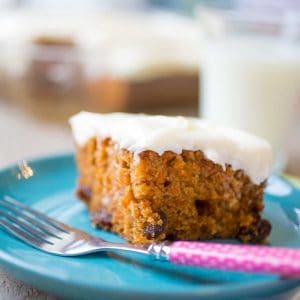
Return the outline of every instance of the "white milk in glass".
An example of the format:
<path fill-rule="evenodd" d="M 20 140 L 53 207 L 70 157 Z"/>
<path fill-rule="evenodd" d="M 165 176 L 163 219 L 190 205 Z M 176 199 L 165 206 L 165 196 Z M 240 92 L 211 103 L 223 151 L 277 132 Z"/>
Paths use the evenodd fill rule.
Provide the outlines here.
<path fill-rule="evenodd" d="M 202 92 L 200 105 L 202 117 L 221 123 L 249 131 L 265 138 L 271 143 L 274 153 L 274 160 L 279 168 L 283 166 L 284 161 L 281 155 L 287 133 L 288 127 L 293 115 L 293 111 L 296 101 L 300 99 L 300 43 L 284 41 L 274 37 L 250 36 L 226 36 L 213 40 L 206 40 L 204 44 L 201 63 L 201 88 Z"/>

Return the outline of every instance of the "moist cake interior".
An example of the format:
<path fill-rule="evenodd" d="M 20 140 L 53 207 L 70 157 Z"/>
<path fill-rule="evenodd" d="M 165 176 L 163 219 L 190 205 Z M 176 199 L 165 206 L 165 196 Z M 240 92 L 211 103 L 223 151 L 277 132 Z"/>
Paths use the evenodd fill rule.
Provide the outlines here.
<path fill-rule="evenodd" d="M 265 182 L 255 186 L 242 171 L 235 171 L 228 165 L 225 170 L 204 157 L 201 151 L 185 151 L 180 155 L 170 152 L 166 152 L 161 156 L 152 151 L 142 152 L 139 156 L 139 162 L 135 163 L 132 152 L 118 148 L 109 138 L 98 142 L 94 137 L 88 141 L 84 147 L 78 150 L 77 160 L 80 174 L 78 189 L 78 196 L 86 202 L 91 213 L 92 223 L 97 227 L 115 232 L 131 242 L 137 244 L 145 244 L 156 240 L 203 240 L 215 238 L 237 238 L 245 242 L 257 243 L 264 242 L 270 231 L 270 225 L 268 221 L 261 219 L 260 215 L 263 209 L 262 199 Z"/>

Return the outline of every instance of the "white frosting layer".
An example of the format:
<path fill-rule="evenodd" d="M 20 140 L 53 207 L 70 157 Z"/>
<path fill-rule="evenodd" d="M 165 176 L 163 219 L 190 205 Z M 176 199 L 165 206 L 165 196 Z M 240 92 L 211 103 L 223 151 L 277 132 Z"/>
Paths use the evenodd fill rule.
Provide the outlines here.
<path fill-rule="evenodd" d="M 207 158 L 224 167 L 226 164 L 230 164 L 234 170 L 243 170 L 250 177 L 253 182 L 257 184 L 265 180 L 270 174 L 272 162 L 272 151 L 270 146 L 265 140 L 248 133 L 235 129 L 216 125 L 208 121 L 195 118 L 156 116 L 137 114 L 114 113 L 110 114 L 100 114 L 85 112 L 81 112 L 70 118 L 70 122 L 75 140 L 78 145 L 83 145 L 90 138 L 95 136 L 102 138 L 110 137 L 122 147 L 137 154 L 145 150 L 151 150 L 156 152 L 161 155 L 166 151 L 172 151 L 176 153 L 180 153 L 184 150 L 199 150 L 203 151 Z"/>

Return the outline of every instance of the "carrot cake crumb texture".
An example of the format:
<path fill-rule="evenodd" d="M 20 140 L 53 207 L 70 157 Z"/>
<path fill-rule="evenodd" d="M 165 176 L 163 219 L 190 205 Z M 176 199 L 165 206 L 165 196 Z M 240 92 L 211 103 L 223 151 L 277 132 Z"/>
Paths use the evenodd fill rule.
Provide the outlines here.
<path fill-rule="evenodd" d="M 77 196 L 86 202 L 91 214 L 92 223 L 97 227 L 117 233 L 134 244 L 147 244 L 153 241 L 172 240 L 204 240 L 218 238 L 236 238 L 247 243 L 260 243 L 265 241 L 271 230 L 269 222 L 261 218 L 263 207 L 263 193 L 265 185 L 265 180 L 255 184 L 246 171 L 239 169 L 234 169 L 230 163 L 223 165 L 217 163 L 207 157 L 202 150 L 183 150 L 179 153 L 167 150 L 160 154 L 156 151 L 143 149 L 138 152 L 121 147 L 119 142 L 108 136 L 104 137 L 99 134 L 88 138 L 83 142 L 77 142 L 77 162 L 79 173 Z"/>

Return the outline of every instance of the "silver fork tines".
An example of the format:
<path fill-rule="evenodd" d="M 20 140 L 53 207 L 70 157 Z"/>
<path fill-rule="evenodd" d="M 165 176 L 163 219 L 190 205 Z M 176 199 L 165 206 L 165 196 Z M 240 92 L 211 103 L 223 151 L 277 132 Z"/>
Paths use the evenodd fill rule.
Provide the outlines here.
<path fill-rule="evenodd" d="M 61 230 L 67 233 L 69 228 L 68 227 L 67 225 L 50 218 L 44 214 L 37 212 L 39 211 L 34 210 L 9 196 L 4 196 L 4 199 L 6 202 L 11 204 L 10 208 L 11 207 L 15 206 L 16 208 L 21 209 L 28 213 L 29 213 L 34 216 L 40 218 L 40 220 L 47 223 L 53 227 Z"/>
<path fill-rule="evenodd" d="M 54 237 L 61 238 L 58 236 L 53 232 L 52 233 L 50 229 L 49 231 L 49 226 L 46 225 L 31 217 L 27 215 L 21 211 L 13 207 L 12 204 L 6 202 L 0 199 L 0 206 L 7 208 L 10 213 L 12 212 L 17 214 L 20 217 L 30 223 L 36 226 L 37 229 L 45 233 L 53 236 Z"/>
<path fill-rule="evenodd" d="M 59 240 L 63 239 L 63 235 L 69 234 L 68 226 L 56 221 L 33 210 L 21 203 L 9 197 L 5 196 L 3 200 L 0 198 L 0 225 L 12 234 L 33 246 L 40 248 L 43 246 L 50 246 L 55 244 L 55 239 Z"/>
<path fill-rule="evenodd" d="M 58 255 L 67 256 L 83 255 L 89 253 L 101 251 L 118 251 L 116 250 L 130 251 L 143 254 L 151 254 L 148 250 L 148 248 L 140 247 L 136 247 L 128 244 L 118 243 L 110 243 L 67 225 L 45 215 L 6 195 L 4 199 L 0 199 L 0 226 L 19 239 L 28 244 L 46 252 Z"/>

